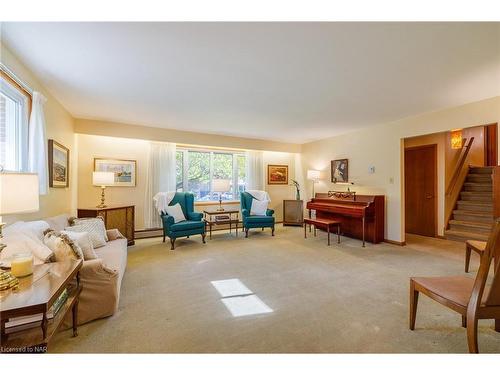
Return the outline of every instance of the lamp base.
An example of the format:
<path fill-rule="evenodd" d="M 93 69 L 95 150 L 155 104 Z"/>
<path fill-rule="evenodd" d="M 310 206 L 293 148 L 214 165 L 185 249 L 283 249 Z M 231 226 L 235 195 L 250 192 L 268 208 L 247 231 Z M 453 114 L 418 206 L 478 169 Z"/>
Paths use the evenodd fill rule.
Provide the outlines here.
<path fill-rule="evenodd" d="M 220 198 L 219 203 L 219 208 L 216 209 L 217 212 L 223 212 L 224 210 L 224 208 L 222 206 L 222 201 Z"/>
<path fill-rule="evenodd" d="M 101 200 L 100 204 L 95 207 L 98 208 L 104 208 L 108 206 L 106 205 L 105 204 L 105 186 L 101 186 Z"/>

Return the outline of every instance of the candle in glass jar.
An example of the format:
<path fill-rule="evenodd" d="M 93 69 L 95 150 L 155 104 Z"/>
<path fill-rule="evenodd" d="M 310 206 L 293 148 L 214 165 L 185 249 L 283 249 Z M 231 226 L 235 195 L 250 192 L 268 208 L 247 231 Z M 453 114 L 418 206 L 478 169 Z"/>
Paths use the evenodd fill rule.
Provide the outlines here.
<path fill-rule="evenodd" d="M 33 256 L 30 254 L 19 254 L 12 259 L 11 264 L 11 274 L 16 277 L 22 277 L 30 275 L 33 273 Z"/>

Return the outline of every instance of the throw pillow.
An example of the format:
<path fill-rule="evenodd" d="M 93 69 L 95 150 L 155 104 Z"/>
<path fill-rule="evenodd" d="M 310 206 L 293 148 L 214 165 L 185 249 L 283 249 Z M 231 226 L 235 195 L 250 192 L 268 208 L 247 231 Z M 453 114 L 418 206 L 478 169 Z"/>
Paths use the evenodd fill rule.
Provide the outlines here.
<path fill-rule="evenodd" d="M 108 238 L 109 241 L 112 241 L 118 239 L 125 238 L 120 232 L 119 230 L 115 228 L 116 229 L 111 229 L 106 231 Z"/>
<path fill-rule="evenodd" d="M 260 215 L 258 216 L 266 215 L 267 208 L 269 202 L 266 200 L 261 201 L 254 199 L 252 201 L 250 215 Z"/>
<path fill-rule="evenodd" d="M 83 257 L 82 249 L 78 245 L 77 243 L 72 240 L 66 235 L 61 233 L 57 233 L 50 229 L 45 232 L 44 243 L 53 251 L 55 258 L 55 262 L 64 261 L 70 259 L 82 259 Z"/>
<path fill-rule="evenodd" d="M 70 226 L 78 225 L 82 224 L 90 226 L 95 226 L 101 232 L 107 242 L 109 240 L 108 239 L 104 222 L 104 219 L 100 216 L 95 217 L 97 218 L 70 218 L 71 222 Z"/>
<path fill-rule="evenodd" d="M 66 235 L 80 247 L 82 251 L 84 260 L 89 260 L 98 258 L 94 250 L 89 234 L 86 232 L 61 231 L 60 233 Z"/>
<path fill-rule="evenodd" d="M 174 223 L 185 221 L 186 219 L 179 203 L 175 204 L 176 205 L 166 207 L 166 211 L 168 215 L 173 217 L 174 219 Z"/>
<path fill-rule="evenodd" d="M 0 260 L 6 261 L 13 256 L 28 251 L 32 253 L 34 257 L 34 264 L 41 264 L 49 261 L 53 257 L 53 252 L 42 241 L 36 240 L 22 232 L 13 231 L 5 234 L 2 241 L 6 246 L 0 254 Z"/>

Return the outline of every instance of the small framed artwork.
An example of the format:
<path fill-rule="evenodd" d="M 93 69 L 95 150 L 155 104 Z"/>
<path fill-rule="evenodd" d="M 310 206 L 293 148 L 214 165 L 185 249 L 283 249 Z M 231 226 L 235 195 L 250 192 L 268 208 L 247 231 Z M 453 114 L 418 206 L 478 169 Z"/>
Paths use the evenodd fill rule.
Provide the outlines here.
<path fill-rule="evenodd" d="M 348 159 L 340 159 L 336 160 L 332 160 L 331 163 L 331 181 L 334 183 L 347 183 L 348 181 Z"/>
<path fill-rule="evenodd" d="M 48 160 L 49 182 L 49 187 L 58 188 L 64 188 L 69 187 L 69 162 L 70 158 L 69 153 L 69 149 L 57 142 L 49 138 L 48 143 Z"/>
<path fill-rule="evenodd" d="M 114 186 L 132 187 L 136 187 L 136 161 L 134 160 L 107 159 L 103 158 L 94 158 L 94 171 L 105 172 L 113 172 L 115 176 Z"/>
<path fill-rule="evenodd" d="M 267 174 L 267 181 L 268 185 L 288 185 L 288 165 L 268 165 Z"/>

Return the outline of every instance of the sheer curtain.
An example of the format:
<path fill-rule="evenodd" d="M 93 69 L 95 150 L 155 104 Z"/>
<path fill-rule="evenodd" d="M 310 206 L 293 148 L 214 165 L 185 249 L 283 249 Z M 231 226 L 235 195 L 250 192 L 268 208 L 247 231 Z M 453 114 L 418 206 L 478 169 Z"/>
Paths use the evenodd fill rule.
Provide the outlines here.
<path fill-rule="evenodd" d="M 28 142 L 28 168 L 31 173 L 37 173 L 39 181 L 39 194 L 44 195 L 48 193 L 48 167 L 45 125 L 44 106 L 46 99 L 41 93 L 34 91 L 32 98 L 32 109 L 29 123 Z"/>
<path fill-rule="evenodd" d="M 146 185 L 146 191 L 144 209 L 144 222 L 147 229 L 162 228 L 161 219 L 153 203 L 153 197 L 159 192 L 176 191 L 176 143 L 164 143 L 150 142 L 148 161 Z"/>
<path fill-rule="evenodd" d="M 264 182 L 263 159 L 263 152 L 259 151 L 247 151 L 246 154 L 247 164 L 246 171 L 247 183 L 246 190 L 264 190 Z"/>

